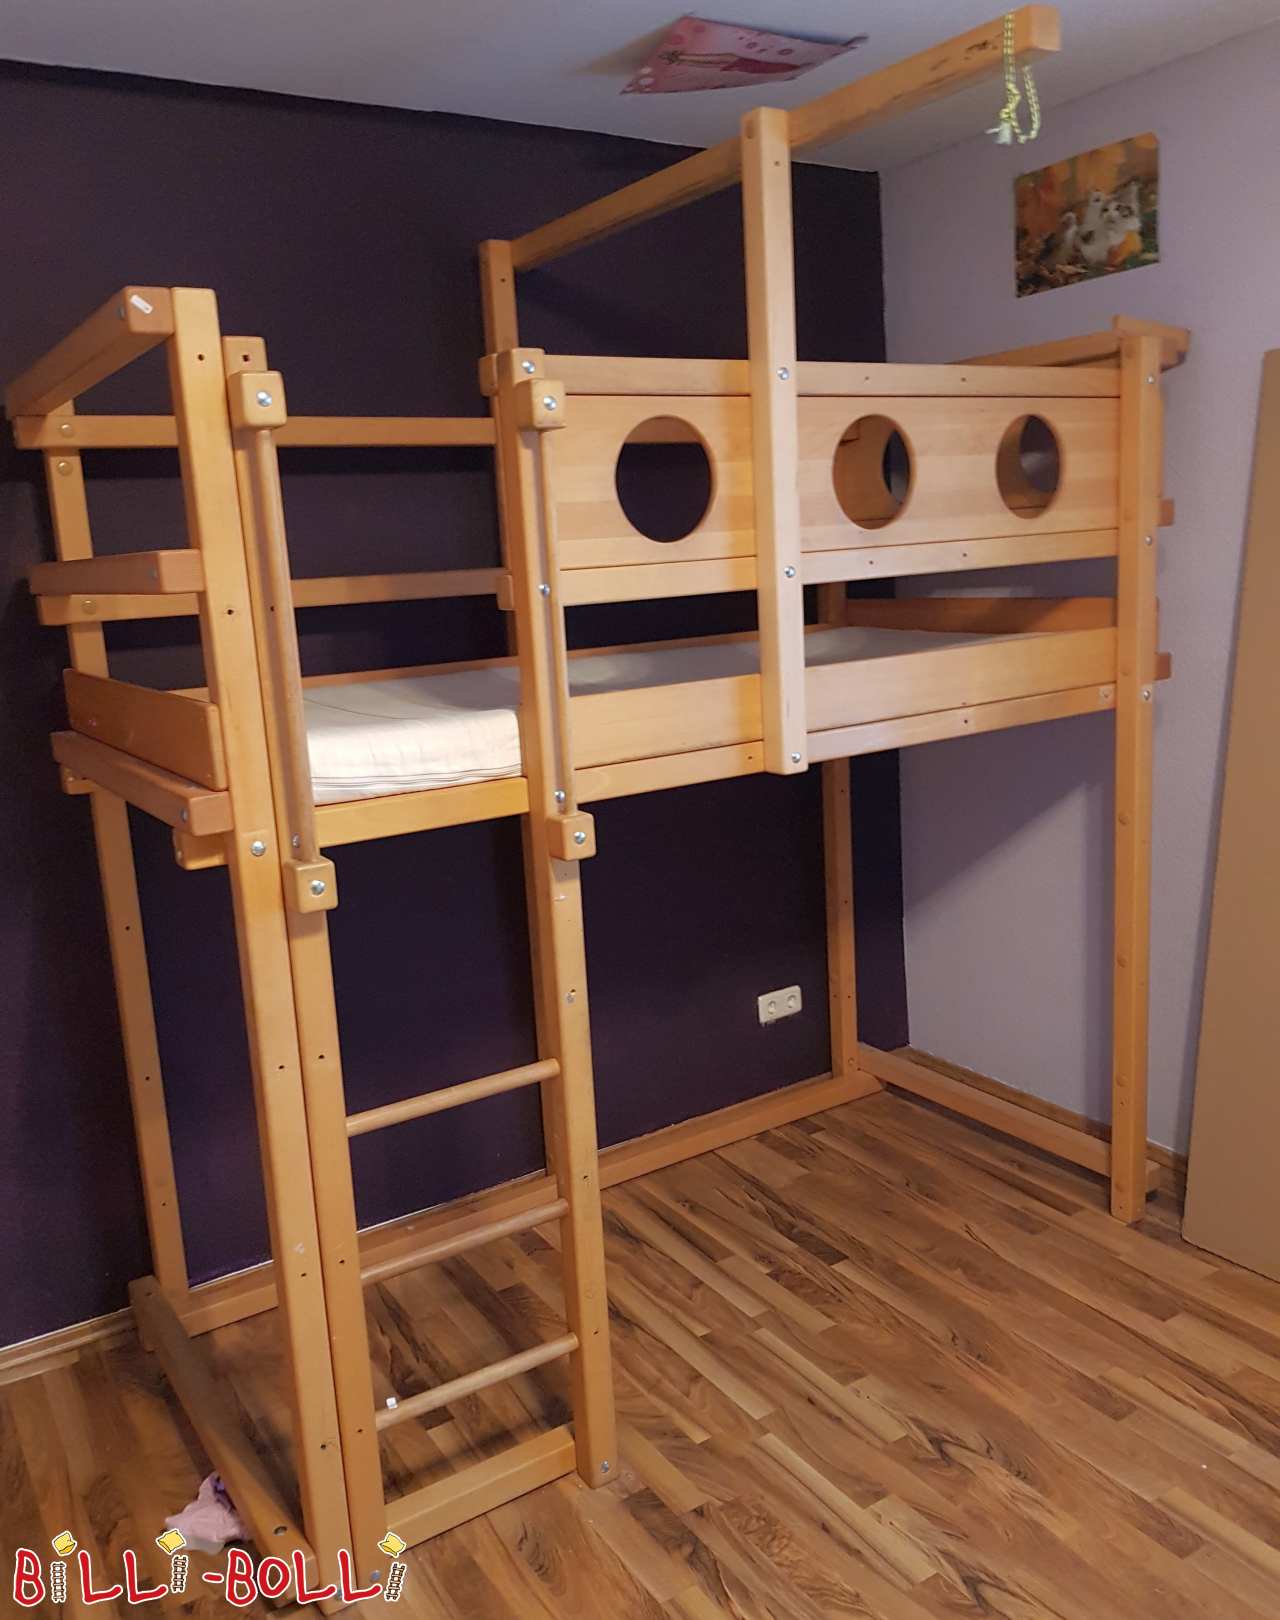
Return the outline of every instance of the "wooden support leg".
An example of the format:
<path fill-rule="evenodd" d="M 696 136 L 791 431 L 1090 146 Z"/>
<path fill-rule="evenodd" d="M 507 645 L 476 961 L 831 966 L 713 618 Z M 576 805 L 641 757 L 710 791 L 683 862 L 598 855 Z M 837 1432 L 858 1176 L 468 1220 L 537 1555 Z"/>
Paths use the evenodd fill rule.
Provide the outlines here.
<path fill-rule="evenodd" d="M 353 1555 L 362 1582 L 387 1561 L 376 1545 L 386 1530 L 386 1510 L 374 1412 L 371 1359 L 363 1297 L 357 1225 L 327 913 L 286 906 L 285 912 L 318 1234 Z M 255 455 L 246 435 L 236 435 L 235 462 L 256 643 L 264 693 L 264 716 L 275 806 L 276 849 L 289 850 L 292 836 L 287 785 L 287 695 L 278 691 L 278 674 L 271 653 L 271 636 L 279 631 L 278 614 L 292 614 L 292 604 L 275 601 L 261 520 L 264 492 L 256 487 Z M 266 371 L 266 345 L 258 338 L 226 338 L 222 349 L 227 377 L 244 370 Z"/>
<path fill-rule="evenodd" d="M 201 604 L 201 633 L 211 698 L 221 710 L 234 822 L 227 849 L 272 1246 L 279 1286 L 280 1314 L 291 1371 L 296 1463 L 307 1539 L 316 1551 L 322 1580 L 337 1577 L 337 1551 L 351 1543 L 321 1260 L 282 883 L 263 711 L 263 695 L 253 626 L 216 305 L 211 291 L 179 288 L 174 293 L 174 335 L 170 342 L 170 375 L 190 539 L 202 552 L 207 590 Z"/>
<path fill-rule="evenodd" d="M 827 761 L 822 767 L 824 852 L 829 1003 L 831 1038 L 831 1069 L 832 1075 L 858 1084 L 849 1096 L 868 1095 L 883 1088 L 878 1080 L 860 1067 L 857 1022 L 850 777 L 850 760 Z"/>
<path fill-rule="evenodd" d="M 94 829 L 138 1153 L 144 1204 L 156 1279 L 176 1305 L 185 1301 L 189 1282 L 186 1262 L 145 943 L 126 804 L 115 796 L 96 790 L 91 796 Z M 45 452 L 45 467 L 58 559 L 65 561 L 88 559 L 93 553 L 81 456 L 72 449 Z M 89 675 L 107 676 L 108 657 L 101 623 L 81 623 L 67 627 L 72 667 Z M 70 418 L 74 405 L 60 406 L 58 415 Z"/>
<path fill-rule="evenodd" d="M 1156 563 L 1160 511 L 1162 442 L 1161 343 L 1156 336 L 1125 337 L 1121 343 L 1120 468 L 1117 598 L 1118 673 L 1116 699 L 1115 782 L 1115 915 L 1111 1196 L 1112 1213 L 1129 1224 L 1142 1217 L 1147 1195 L 1147 1087 L 1151 862 L 1152 773 L 1157 642 Z"/>

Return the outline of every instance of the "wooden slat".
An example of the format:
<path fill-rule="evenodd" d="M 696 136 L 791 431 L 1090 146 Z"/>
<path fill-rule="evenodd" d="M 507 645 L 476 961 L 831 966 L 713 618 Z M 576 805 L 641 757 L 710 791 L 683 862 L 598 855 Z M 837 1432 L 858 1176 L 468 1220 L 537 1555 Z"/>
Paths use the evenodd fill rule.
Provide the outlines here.
<path fill-rule="evenodd" d="M 959 706 L 938 711 L 811 732 L 809 739 L 810 758 L 814 761 L 850 757 L 1002 729 L 1114 709 L 1115 689 L 1113 682 L 981 704 Z"/>
<path fill-rule="evenodd" d="M 793 150 L 832 141 L 996 76 L 1002 68 L 1003 18 L 999 18 L 791 111 L 790 142 Z M 605 238 L 626 227 L 660 215 L 736 183 L 740 170 L 740 141 L 730 139 L 517 238 L 511 244 L 514 269 L 528 269 Z M 1057 9 L 1034 4 L 1015 10 L 1015 45 L 1022 59 L 1029 61 L 1060 48 Z"/>
<path fill-rule="evenodd" d="M 573 1471 L 575 1454 L 573 1432 L 562 1426 L 387 1504 L 388 1527 L 412 1545 L 435 1536 Z"/>
<path fill-rule="evenodd" d="M 354 575 L 292 579 L 293 604 L 299 608 L 470 596 L 495 595 L 502 570 L 485 568 L 480 569 L 423 571 L 393 574 Z"/>
<path fill-rule="evenodd" d="M 1111 529 L 1033 535 L 1015 535 L 959 541 L 917 543 L 803 552 L 802 571 L 805 583 L 819 584 L 831 581 L 851 581 L 1021 565 L 1115 555 L 1117 530 Z"/>
<path fill-rule="evenodd" d="M 1108 597 L 1041 598 L 1007 597 L 917 597 L 848 599 L 843 611 L 846 625 L 992 634 L 1112 627 L 1115 623 L 1115 598 Z"/>
<path fill-rule="evenodd" d="M 387 796 L 382 798 L 316 805 L 317 837 L 322 848 L 375 838 L 524 814 L 529 806 L 527 780 L 523 776 Z"/>
<path fill-rule="evenodd" d="M 752 556 L 718 559 L 562 569 L 560 577 L 560 600 L 565 606 L 595 603 L 614 603 L 751 590 L 757 585 L 757 564 Z"/>
<path fill-rule="evenodd" d="M 241 1516 L 250 1528 L 261 1553 L 290 1559 L 295 1551 L 302 1551 L 311 1583 L 316 1577 L 316 1557 L 249 1439 L 229 1399 L 225 1381 L 215 1376 L 201 1347 L 195 1345 L 154 1278 L 147 1277 L 130 1284 L 129 1294 L 142 1339 L 156 1355 L 211 1463 L 224 1480 Z"/>
<path fill-rule="evenodd" d="M 225 791 L 210 791 L 150 764 L 73 731 L 54 732 L 51 739 L 54 758 L 74 774 L 89 781 L 164 822 L 202 837 L 229 831 L 232 825 L 231 799 Z"/>
<path fill-rule="evenodd" d="M 1158 624 L 1156 594 L 1159 506 L 1162 483 L 1162 415 L 1159 336 L 1143 335 L 1122 337 L 1120 520 L 1117 578 L 1118 673 L 1116 706 L 1115 769 L 1112 1131 L 1115 1151 L 1112 1181 L 1112 1212 L 1129 1223 L 1142 1218 L 1147 1196 L 1146 1177 L 1152 809 L 1155 690 L 1151 677 L 1157 651 Z"/>
<path fill-rule="evenodd" d="M 380 1283 L 422 1266 L 441 1262 L 477 1248 L 564 1218 L 569 1208 L 567 1200 L 558 1198 L 548 1202 L 517 1210 L 501 1219 L 476 1219 L 473 1224 L 446 1237 L 438 1237 L 408 1251 L 396 1253 L 361 1267 L 362 1284 Z"/>
<path fill-rule="evenodd" d="M 347 1134 L 352 1137 L 464 1105 L 471 1102 L 557 1078 L 560 1065 L 552 1058 L 536 1062 L 350 1115 L 346 1122 Z"/>
<path fill-rule="evenodd" d="M 801 540 L 798 483 L 798 426 L 795 377 L 796 351 L 793 227 L 788 114 L 777 109 L 759 108 L 744 117 L 742 127 L 743 200 L 753 461 L 753 486 L 763 737 L 766 771 L 789 775 L 807 768 L 803 584 L 800 569 Z"/>
<path fill-rule="evenodd" d="M 755 774 L 763 770 L 763 746 L 758 743 L 747 743 L 667 755 L 661 758 L 622 762 L 575 771 L 577 798 L 584 803 Z"/>
<path fill-rule="evenodd" d="M 385 1406 L 376 1412 L 376 1427 L 381 1431 L 449 1406 L 496 1384 L 510 1380 L 536 1368 L 574 1353 L 578 1347 L 577 1335 L 570 1334 L 512 1355 L 488 1366 L 399 1401 L 395 1406 Z"/>
<path fill-rule="evenodd" d="M 496 594 L 504 574 L 498 569 L 420 571 L 395 574 L 328 576 L 292 579 L 291 586 L 292 600 L 297 608 L 486 595 Z M 150 618 L 193 616 L 199 612 L 199 598 L 190 594 L 167 596 L 101 592 L 93 596 L 64 595 L 40 597 L 38 604 L 40 623 L 58 625 Z M 198 553 L 176 553 L 195 556 L 198 564 Z"/>
<path fill-rule="evenodd" d="M 219 710 L 211 704 L 199 700 L 68 669 L 63 674 L 69 717 L 75 731 L 203 787 L 218 790 L 228 787 Z"/>
<path fill-rule="evenodd" d="M 800 395 L 810 397 L 855 397 L 863 395 L 886 397 L 1011 398 L 1116 398 L 1119 393 L 1119 380 L 1115 369 L 1092 368 L 1058 371 L 1032 365 L 982 366 L 968 370 L 958 365 L 882 363 L 801 362 L 798 372 Z"/>
<path fill-rule="evenodd" d="M 1182 362 L 1189 348 L 1190 334 L 1188 329 L 1155 323 L 1124 316 L 1115 316 L 1110 330 L 968 358 L 954 363 L 960 366 L 1071 366 L 1109 364 L 1113 369 L 1119 364 L 1122 337 L 1127 336 L 1153 336 L 1160 339 L 1160 364 L 1165 370 Z"/>
<path fill-rule="evenodd" d="M 23 415 L 42 416 L 65 404 L 166 339 L 174 331 L 170 290 L 164 288 L 125 286 L 8 386 L 5 397 L 6 413 L 11 418 Z"/>
<path fill-rule="evenodd" d="M 546 356 L 547 372 L 561 382 L 569 395 L 589 396 L 640 395 L 707 397 L 746 396 L 750 387 L 748 363 L 745 359 L 675 358 L 554 354 Z"/>
<path fill-rule="evenodd" d="M 387 448 L 489 446 L 495 442 L 492 424 L 487 418 L 297 416 L 274 433 L 279 448 Z M 55 410 L 52 415 L 18 417 L 14 423 L 15 441 L 20 449 L 55 449 L 67 446 L 83 449 L 175 448 L 178 434 L 172 415 L 85 415 L 69 417 Z"/>
<path fill-rule="evenodd" d="M 57 594 L 135 593 L 146 595 L 168 595 L 203 591 L 204 584 L 203 564 L 198 552 L 188 549 L 135 552 L 70 561 L 46 562 L 34 565 L 28 572 L 29 587 L 34 595 Z M 54 471 L 58 473 L 59 463 L 55 460 Z"/>

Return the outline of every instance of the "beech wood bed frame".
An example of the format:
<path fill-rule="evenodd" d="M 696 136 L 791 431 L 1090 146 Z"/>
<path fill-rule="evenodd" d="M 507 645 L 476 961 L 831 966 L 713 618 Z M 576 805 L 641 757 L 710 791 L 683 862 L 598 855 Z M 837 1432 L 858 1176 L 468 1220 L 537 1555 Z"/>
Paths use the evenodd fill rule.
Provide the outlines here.
<path fill-rule="evenodd" d="M 411 1544 L 574 1469 L 590 1485 L 604 1483 L 616 1461 L 579 867 L 595 850 L 592 801 L 756 773 L 822 768 L 832 1055 L 829 1075 L 603 1157 L 609 1182 L 892 1083 L 1108 1175 L 1115 1216 L 1138 1220 L 1154 1170 L 1146 1156 L 1147 983 L 1153 697 L 1168 661 L 1157 652 L 1156 532 L 1173 514 L 1161 497 L 1161 371 L 1186 353 L 1185 331 L 1122 319 L 1103 334 L 947 365 L 804 363 L 795 355 L 791 154 L 995 75 L 1001 66 L 1001 19 L 800 108 L 748 112 L 739 136 L 520 238 L 481 245 L 487 418 L 291 417 L 260 338 L 222 337 L 211 290 L 127 286 L 10 386 L 5 400 L 19 446 L 43 452 L 58 558 L 30 572 L 42 622 L 67 628 L 69 728 L 52 739 L 66 792 L 88 795 L 96 836 L 155 1269 L 131 1289 L 138 1324 L 265 1553 L 301 1552 L 315 1578 L 336 1580 L 336 1549 L 351 1546 L 363 1576 L 386 1567 L 377 1543 L 389 1527 Z M 990 1097 L 856 1038 L 849 764 L 852 755 L 1100 710 L 1116 712 L 1114 1081 L 1110 1143 Z M 539 1047 L 536 1063 L 347 1116 L 325 912 L 338 901 L 332 849 L 350 842 L 506 816 L 523 817 Z M 512 616 L 524 774 L 342 803 L 314 804 L 293 608 L 488 593 Z M 233 898 L 274 1260 L 268 1278 L 192 1289 L 186 1267 L 126 807 L 168 822 L 183 867 L 226 866 Z M 750 358 L 678 360 L 549 355 L 519 342 L 515 274 L 739 180 L 743 187 Z M 503 560 L 495 569 L 292 579 L 286 545 L 277 451 L 296 446 L 459 446 L 495 450 Z M 367 1284 L 549 1222 L 561 1224 L 567 1323 L 561 1337 L 433 1389 L 375 1404 L 361 1291 Z M 384 1232 L 357 1233 L 348 1148 L 352 1136 L 529 1084 L 542 1087 L 548 1174 Z M 570 696 L 564 610 L 571 605 L 750 590 L 758 596 L 760 673 Z M 566 1355 L 574 1422 L 384 1502 L 379 1433 Z M 251 1447 L 192 1336 L 278 1303 L 288 1355 L 299 1512 Z M 190 545 L 114 556 L 93 555 L 82 464 L 85 451 L 161 446 L 179 450 Z M 631 528 L 613 486 L 619 447 L 633 433 L 700 440 L 715 470 L 709 510 L 688 538 L 658 545 Z M 846 582 L 1086 557 L 1117 558 L 1115 598 L 847 599 Z M 104 625 L 115 620 L 198 614 L 208 687 L 192 692 L 152 690 L 110 679 Z M 805 668 L 805 585 L 815 585 L 821 625 L 949 632 L 945 647 Z M 77 396 L 157 345 L 168 349 L 172 416 L 76 415 Z M 1051 499 L 1021 472 L 1016 429 L 1029 414 L 1048 424 L 1060 448 L 1060 484 Z M 910 493 L 895 515 L 876 427 L 850 429 L 870 417 L 895 423 L 912 452 Z M 1053 7 L 1014 12 L 1018 55 L 1028 59 L 1059 48 Z M 340 678 L 371 679 L 473 666 L 427 666 Z"/>

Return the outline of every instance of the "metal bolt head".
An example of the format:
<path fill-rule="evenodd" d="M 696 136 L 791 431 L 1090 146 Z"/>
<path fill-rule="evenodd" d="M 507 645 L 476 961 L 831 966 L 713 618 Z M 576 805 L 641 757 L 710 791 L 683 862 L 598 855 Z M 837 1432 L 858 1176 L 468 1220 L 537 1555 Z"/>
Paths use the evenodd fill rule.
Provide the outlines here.
<path fill-rule="evenodd" d="M 543 396 L 542 401 L 544 408 L 548 411 L 555 411 L 558 407 L 558 401 L 556 397 L 548 394 Z"/>
<path fill-rule="evenodd" d="M 88 614 L 93 614 L 96 610 L 96 602 L 91 599 L 83 599 L 81 603 L 82 611 Z"/>
<path fill-rule="evenodd" d="M 63 421 L 59 427 L 59 432 L 65 437 L 71 437 L 74 431 L 73 424 L 68 421 Z"/>
<path fill-rule="evenodd" d="M 789 368 L 785 366 L 781 366 L 777 370 L 776 374 L 779 380 L 786 381 L 790 380 L 791 373 Z"/>
<path fill-rule="evenodd" d="M 56 469 L 59 475 L 66 476 L 70 474 L 72 470 L 72 466 L 70 462 L 65 460 L 59 460 L 56 464 Z"/>
<path fill-rule="evenodd" d="M 600 1465 L 600 1470 L 602 1474 L 608 1474 L 611 1470 L 611 1463 L 607 1460 L 603 1460 Z"/>
<path fill-rule="evenodd" d="M 521 363 L 521 369 L 527 374 L 531 375 L 535 373 L 536 369 L 536 365 L 532 360 L 524 359 Z"/>
<path fill-rule="evenodd" d="M 796 575 L 796 570 L 794 566 L 788 565 L 784 570 L 784 576 L 788 579 L 793 579 Z"/>
<path fill-rule="evenodd" d="M 295 849 L 299 849 L 301 845 L 301 836 L 296 834 L 291 836 L 291 847 Z"/>
<path fill-rule="evenodd" d="M 1153 535 L 1147 534 L 1144 538 L 1145 545 L 1149 547 L 1153 545 Z"/>
<path fill-rule="evenodd" d="M 264 841 L 260 839 L 254 839 L 250 846 L 250 852 L 253 857 L 262 857 L 266 852 L 266 845 Z"/>
<path fill-rule="evenodd" d="M 1149 384 L 1154 384 L 1156 380 L 1154 374 L 1148 374 L 1145 381 Z"/>
<path fill-rule="evenodd" d="M 1144 702 L 1150 702 L 1152 698 L 1152 691 L 1150 687 L 1144 687 L 1141 692 L 1141 695 Z"/>
<path fill-rule="evenodd" d="M 554 793 L 554 799 L 557 804 L 564 804 L 566 801 L 566 792 L 562 789 L 557 789 Z"/>
<path fill-rule="evenodd" d="M 580 846 L 585 844 L 587 840 L 587 835 L 585 831 L 579 830 L 574 832 L 573 837 L 573 842 Z"/>
<path fill-rule="evenodd" d="M 123 303 L 122 305 L 117 306 L 116 313 L 118 319 L 123 320 L 125 319 L 126 312 Z"/>
<path fill-rule="evenodd" d="M 256 400 L 259 406 L 266 408 L 272 405 L 273 401 L 273 397 L 271 393 L 264 389 L 259 389 L 256 394 Z"/>
<path fill-rule="evenodd" d="M 189 811 L 184 808 L 180 814 L 181 821 L 185 823 L 189 821 Z"/>
<path fill-rule="evenodd" d="M 539 594 L 544 597 L 549 597 L 551 593 L 551 589 L 550 584 L 545 582 L 539 585 Z"/>
<path fill-rule="evenodd" d="M 318 897 L 322 896 L 327 891 L 327 885 L 325 881 L 321 879 L 316 879 L 311 881 L 309 887 L 312 895 Z"/>
<path fill-rule="evenodd" d="M 576 1000 L 576 991 L 572 990 L 566 993 L 565 999 L 566 1003 L 573 1004 Z"/>
<path fill-rule="evenodd" d="M 802 755 L 798 752 L 793 752 L 790 756 L 791 762 L 798 765 L 801 761 Z"/>

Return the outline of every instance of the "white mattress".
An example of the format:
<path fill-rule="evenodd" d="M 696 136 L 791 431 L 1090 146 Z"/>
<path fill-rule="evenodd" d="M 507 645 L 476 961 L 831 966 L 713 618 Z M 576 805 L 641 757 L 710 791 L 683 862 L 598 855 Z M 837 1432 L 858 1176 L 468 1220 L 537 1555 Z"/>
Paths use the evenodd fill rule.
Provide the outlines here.
<path fill-rule="evenodd" d="M 306 689 L 305 716 L 316 803 L 331 803 L 520 775 L 521 757 L 517 719 L 518 673 L 513 666 L 325 685 Z M 569 660 L 572 694 L 630 689 L 759 672 L 758 643 L 754 640 L 585 656 Z M 981 635 L 849 627 L 818 631 L 805 637 L 808 665 L 848 662 L 981 641 Z"/>

